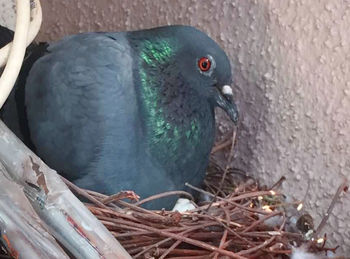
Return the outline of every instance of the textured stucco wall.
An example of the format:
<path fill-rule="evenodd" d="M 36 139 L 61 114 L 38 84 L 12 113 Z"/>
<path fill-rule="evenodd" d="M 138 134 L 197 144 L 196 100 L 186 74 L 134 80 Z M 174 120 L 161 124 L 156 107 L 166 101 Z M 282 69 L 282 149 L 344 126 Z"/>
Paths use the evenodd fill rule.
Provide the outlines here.
<path fill-rule="evenodd" d="M 257 176 L 267 185 L 277 181 L 283 174 L 288 180 L 284 185 L 285 193 L 289 193 L 300 199 L 304 197 L 309 181 L 310 189 L 306 199 L 308 208 L 312 211 L 317 223 L 330 202 L 331 197 L 344 176 L 350 178 L 350 36 L 350 1 L 343 0 L 295 0 L 275 1 L 261 0 L 213 0 L 207 1 L 185 0 L 156 0 L 152 1 L 128 0 L 89 0 L 71 1 L 67 0 L 53 1 L 44 0 L 43 3 L 44 21 L 39 38 L 43 40 L 55 40 L 67 34 L 86 31 L 113 31 L 145 28 L 168 24 L 189 24 L 199 27 L 220 43 L 227 52 L 234 66 L 235 84 L 234 90 L 241 115 L 235 159 L 235 165 Z M 346 253 L 350 255 L 350 200 L 348 194 L 337 205 L 326 229 L 330 238 L 346 245 Z M 7 0 L 0 0 L 1 12 L 4 4 Z M 0 14 L 0 23 L 4 22 L 4 16 Z M 222 122 L 222 129 L 227 129 L 226 123 Z M 8 19 L 9 24 L 13 24 L 13 19 Z"/>
<path fill-rule="evenodd" d="M 2 25 L 6 25 L 12 28 L 14 27 L 15 19 L 15 13 L 13 12 L 14 2 L 6 0 L 0 0 L 0 24 Z"/>

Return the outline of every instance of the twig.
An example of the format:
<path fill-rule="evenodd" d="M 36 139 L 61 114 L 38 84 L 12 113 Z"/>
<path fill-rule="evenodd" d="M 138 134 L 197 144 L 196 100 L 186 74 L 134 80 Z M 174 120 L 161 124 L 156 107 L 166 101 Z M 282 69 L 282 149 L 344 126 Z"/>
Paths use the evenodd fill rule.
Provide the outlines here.
<path fill-rule="evenodd" d="M 283 175 L 278 181 L 269 188 L 271 190 L 278 188 L 286 179 L 285 175 L 284 177 Z"/>
<path fill-rule="evenodd" d="M 179 245 L 183 242 L 179 240 L 178 239 L 175 243 L 162 254 L 160 258 L 159 256 L 159 259 L 163 259 L 169 254 Z"/>
<path fill-rule="evenodd" d="M 170 196 L 179 195 L 183 195 L 187 197 L 192 200 L 194 199 L 192 195 L 187 192 L 183 191 L 167 191 L 169 192 L 164 192 L 159 194 L 153 195 L 140 201 L 135 203 L 134 205 L 138 206 L 144 204 L 153 200 L 154 200 Z"/>
<path fill-rule="evenodd" d="M 138 201 L 140 197 L 135 193 L 132 191 L 122 191 L 118 193 L 110 196 L 102 200 L 101 202 L 104 204 L 113 203 L 111 202 L 117 201 L 122 199 L 126 199 L 126 198 L 131 200 Z"/>
<path fill-rule="evenodd" d="M 79 195 L 87 199 L 97 206 L 101 208 L 108 209 L 108 207 L 104 204 L 90 195 L 84 190 L 78 187 L 65 178 L 61 176 L 62 181 L 74 192 Z"/>
<path fill-rule="evenodd" d="M 213 148 L 211 152 L 211 154 L 213 154 L 231 145 L 232 141 L 231 137 L 230 139 L 227 140 L 219 144 L 214 147 Z"/>
<path fill-rule="evenodd" d="M 280 211 L 272 213 L 271 213 L 256 221 L 251 225 L 243 230 L 242 233 L 244 233 L 248 232 L 253 229 L 257 226 L 265 221 L 269 218 L 271 218 L 282 214 L 282 212 L 278 212 Z"/>
<path fill-rule="evenodd" d="M 231 166 L 232 161 L 234 153 L 234 149 L 236 137 L 236 130 L 233 130 L 232 141 L 231 147 L 229 155 L 224 172 L 224 175 L 223 173 L 222 178 L 219 185 L 219 189 L 221 189 L 223 185 L 225 179 L 228 171 Z M 217 197 L 217 194 L 216 195 Z"/>
<path fill-rule="evenodd" d="M 232 141 L 231 147 L 229 155 L 224 172 L 222 176 L 222 178 L 220 182 L 219 187 L 214 197 L 208 207 L 207 210 L 208 211 L 212 205 L 215 200 L 217 199 L 218 195 L 218 194 L 222 188 L 223 184 L 227 174 L 228 170 L 231 165 L 232 161 L 234 148 L 236 135 L 236 130 L 233 130 Z"/>
<path fill-rule="evenodd" d="M 225 243 L 227 238 L 228 233 L 228 229 L 226 227 L 224 231 L 224 232 L 220 241 L 219 248 L 222 249 L 223 249 Z M 229 226 L 230 218 L 229 212 L 224 208 L 223 209 L 225 213 L 226 221 L 227 226 Z M 215 253 L 213 257 L 213 259 L 217 259 L 219 255 L 218 253 Z"/>
<path fill-rule="evenodd" d="M 326 223 L 328 219 L 331 214 L 336 203 L 339 199 L 342 192 L 346 192 L 348 188 L 348 182 L 349 181 L 345 180 L 344 181 L 338 188 L 326 213 L 322 219 L 316 230 L 313 235 L 313 238 L 316 239 L 322 230 Z"/>

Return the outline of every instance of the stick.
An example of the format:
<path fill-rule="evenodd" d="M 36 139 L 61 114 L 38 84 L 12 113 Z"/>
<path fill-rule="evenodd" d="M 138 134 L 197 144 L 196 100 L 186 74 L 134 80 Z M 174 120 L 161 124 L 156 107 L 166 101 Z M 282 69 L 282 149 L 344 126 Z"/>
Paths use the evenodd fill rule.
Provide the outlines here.
<path fill-rule="evenodd" d="M 44 223 L 40 219 L 33 209 L 26 197 L 23 191 L 23 188 L 11 180 L 6 170 L 0 162 L 0 239 L 6 244 L 8 252 L 14 257 L 27 258 L 36 258 L 40 259 L 53 258 L 57 258 L 68 259 L 68 256 L 57 243 L 55 239 L 48 233 Z"/>
<path fill-rule="evenodd" d="M 231 165 L 233 156 L 234 149 L 235 143 L 236 134 L 236 130 L 233 130 L 232 141 L 231 147 L 229 155 L 225 169 L 220 182 L 219 187 L 216 193 L 215 192 L 215 196 L 212 200 L 207 209 L 207 211 L 209 210 L 214 202 L 217 198 L 219 193 L 222 188 L 224 182 L 227 175 L 228 170 Z"/>
<path fill-rule="evenodd" d="M 319 225 L 314 233 L 313 237 L 316 238 L 317 238 L 320 233 L 325 225 L 329 217 L 330 216 L 337 201 L 339 200 L 341 193 L 347 191 L 348 185 L 348 184 L 347 180 L 344 180 L 344 181 L 338 188 L 336 193 L 333 198 L 331 203 L 326 213 L 322 219 Z"/>
<path fill-rule="evenodd" d="M 147 202 L 158 199 L 165 197 L 176 195 L 183 195 L 192 200 L 194 200 L 193 196 L 187 192 L 183 191 L 170 191 L 162 193 L 154 195 L 153 195 L 140 201 L 135 203 L 134 205 L 139 206 Z"/>
<path fill-rule="evenodd" d="M 0 160 L 5 166 L 13 180 L 23 186 L 26 195 L 38 215 L 49 226 L 49 232 L 73 254 L 77 258 L 130 258 L 128 254 L 113 236 L 72 193 L 63 182 L 58 174 L 46 165 L 31 151 L 0 121 Z"/>

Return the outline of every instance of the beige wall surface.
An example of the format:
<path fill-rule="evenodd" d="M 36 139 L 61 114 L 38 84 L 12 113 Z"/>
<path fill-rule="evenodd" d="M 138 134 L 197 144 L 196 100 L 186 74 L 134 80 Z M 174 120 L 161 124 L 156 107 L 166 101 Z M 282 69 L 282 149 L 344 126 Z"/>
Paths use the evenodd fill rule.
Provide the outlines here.
<path fill-rule="evenodd" d="M 77 1 L 63 0 L 43 0 L 44 21 L 39 38 L 43 40 L 55 40 L 67 34 L 89 31 L 113 31 L 138 29 L 170 24 L 188 24 L 199 27 L 221 44 L 228 54 L 233 64 L 234 79 L 234 91 L 241 116 L 234 165 L 258 177 L 264 184 L 271 184 L 283 176 L 288 177 L 283 191 L 299 199 L 303 199 L 309 182 L 310 188 L 306 198 L 306 204 L 318 223 L 329 204 L 332 196 L 345 177 L 350 177 L 350 0 L 344 0 L 218 0 L 149 0 L 81 0 Z M 341 202 L 337 204 L 326 229 L 331 239 L 344 246 L 346 254 L 350 254 L 350 202 L 349 195 L 344 195 Z M 6 21 L 13 26 L 13 17 L 9 19 L 3 12 L 4 4 L 10 0 L 0 0 L 1 14 L 0 23 Z M 227 128 L 227 123 L 222 122 L 221 128 Z"/>

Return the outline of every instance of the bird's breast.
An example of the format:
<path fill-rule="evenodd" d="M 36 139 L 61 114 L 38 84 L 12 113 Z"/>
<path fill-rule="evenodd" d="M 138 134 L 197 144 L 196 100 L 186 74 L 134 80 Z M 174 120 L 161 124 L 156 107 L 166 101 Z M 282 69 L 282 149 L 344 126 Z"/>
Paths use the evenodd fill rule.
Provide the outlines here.
<path fill-rule="evenodd" d="M 154 124 L 150 123 L 146 123 L 149 127 L 147 131 L 147 143 L 149 152 L 153 160 L 161 166 L 166 171 L 175 178 L 181 179 L 183 181 L 188 180 L 198 173 L 204 173 L 208 161 L 208 157 L 214 141 L 215 125 L 213 113 L 209 110 L 202 116 L 199 115 L 186 118 L 181 123 L 177 123 L 160 119 Z"/>

